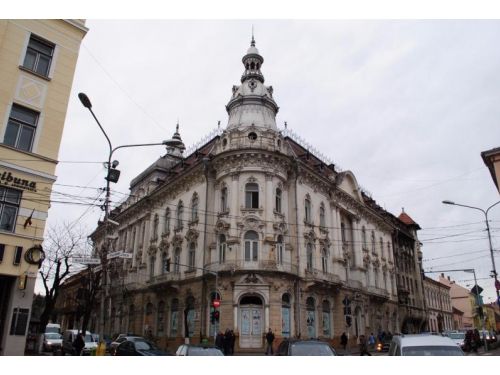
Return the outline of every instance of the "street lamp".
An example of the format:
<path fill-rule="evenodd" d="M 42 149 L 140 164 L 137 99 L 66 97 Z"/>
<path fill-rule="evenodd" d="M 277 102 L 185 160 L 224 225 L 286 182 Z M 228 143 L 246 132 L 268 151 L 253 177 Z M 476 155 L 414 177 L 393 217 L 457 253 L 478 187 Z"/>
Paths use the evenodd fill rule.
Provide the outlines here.
<path fill-rule="evenodd" d="M 500 203 L 500 201 L 496 202 L 485 210 L 480 208 L 466 205 L 458 204 L 452 201 L 447 200 L 442 201 L 443 204 L 452 205 L 478 210 L 482 212 L 485 216 L 486 227 L 488 236 L 489 243 L 489 247 L 491 258 L 493 270 L 492 270 L 495 281 L 495 287 L 497 299 L 497 305 L 500 306 L 500 282 L 498 279 L 498 275 L 496 269 L 494 256 L 492 243 L 490 231 L 488 218 L 488 214 L 489 210 L 495 206 Z"/>
<path fill-rule="evenodd" d="M 109 148 L 108 160 L 106 164 L 107 171 L 106 180 L 106 193 L 104 205 L 105 245 L 101 252 L 102 281 L 103 289 L 101 296 L 99 335 L 101 342 L 104 336 L 104 316 L 105 300 L 108 294 L 107 275 L 107 235 L 109 227 L 109 223 L 114 221 L 109 219 L 110 209 L 110 181 L 115 183 L 118 181 L 120 172 L 116 168 L 118 165 L 118 161 L 111 162 L 113 153 L 118 149 L 125 148 L 148 146 L 157 146 L 161 145 L 169 147 L 179 147 L 177 140 L 173 139 L 168 141 L 164 141 L 160 143 L 146 143 L 121 145 L 114 148 L 112 146 L 111 141 L 92 110 L 92 105 L 90 100 L 85 93 L 79 93 L 78 96 L 83 106 L 89 110 L 108 142 Z"/>

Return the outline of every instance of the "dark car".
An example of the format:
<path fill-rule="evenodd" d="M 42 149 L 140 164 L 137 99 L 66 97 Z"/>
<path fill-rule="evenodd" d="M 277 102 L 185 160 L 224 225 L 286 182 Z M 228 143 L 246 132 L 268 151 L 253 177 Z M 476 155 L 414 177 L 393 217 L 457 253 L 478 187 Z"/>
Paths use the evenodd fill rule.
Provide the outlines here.
<path fill-rule="evenodd" d="M 390 347 L 391 339 L 385 339 L 382 341 L 378 341 L 376 345 L 376 348 L 377 352 L 388 352 Z"/>
<path fill-rule="evenodd" d="M 282 341 L 277 350 L 277 355 L 282 356 L 335 356 L 337 355 L 334 349 L 326 342 L 321 341 L 317 340 L 297 340 L 294 339 Z"/>
<path fill-rule="evenodd" d="M 127 340 L 119 344 L 115 352 L 115 356 L 166 356 L 170 354 L 159 349 L 152 343 L 143 339 L 136 339 L 134 340 Z"/>
<path fill-rule="evenodd" d="M 178 356 L 222 356 L 224 355 L 220 349 L 214 346 L 206 345 L 199 345 L 183 344 L 178 347 L 175 355 Z"/>
<path fill-rule="evenodd" d="M 109 351 L 111 355 L 115 355 L 116 348 L 122 343 L 128 340 L 131 341 L 138 339 L 142 340 L 146 340 L 142 337 L 131 334 L 119 334 L 115 339 L 115 340 L 110 343 Z"/>

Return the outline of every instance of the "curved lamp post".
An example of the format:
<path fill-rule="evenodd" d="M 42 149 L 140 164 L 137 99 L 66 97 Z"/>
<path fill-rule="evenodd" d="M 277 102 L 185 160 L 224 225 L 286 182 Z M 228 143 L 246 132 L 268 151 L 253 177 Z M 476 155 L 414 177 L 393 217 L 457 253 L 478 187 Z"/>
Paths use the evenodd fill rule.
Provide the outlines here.
<path fill-rule="evenodd" d="M 489 247 L 493 269 L 492 270 L 493 276 L 495 280 L 495 287 L 497 299 L 497 305 L 500 305 L 500 283 L 498 279 L 498 275 L 496 269 L 494 256 L 492 243 L 489 224 L 488 218 L 488 214 L 489 210 L 498 204 L 500 204 L 500 201 L 496 202 L 485 210 L 477 207 L 460 204 L 454 202 L 449 200 L 442 201 L 443 204 L 452 205 L 478 210 L 484 213 L 487 232 L 489 243 Z"/>
<path fill-rule="evenodd" d="M 90 100 L 85 93 L 79 93 L 78 96 L 83 106 L 89 110 L 107 140 L 109 147 L 108 159 L 106 165 L 107 170 L 106 181 L 106 195 L 104 205 L 104 222 L 106 235 L 105 238 L 105 245 L 100 255 L 101 259 L 103 293 L 101 293 L 101 301 L 99 321 L 99 336 L 102 343 L 104 335 L 104 312 L 105 300 L 108 294 L 107 275 L 107 258 L 108 246 L 106 237 L 108 232 L 109 227 L 109 223 L 116 223 L 109 219 L 110 209 L 110 182 L 116 183 L 118 180 L 120 172 L 116 168 L 118 165 L 118 161 L 111 162 L 112 156 L 115 151 L 122 148 L 140 147 L 147 146 L 159 146 L 176 147 L 179 145 L 179 141 L 174 139 L 168 141 L 164 141 L 160 143 L 151 143 L 131 144 L 121 145 L 114 148 L 112 146 L 111 141 L 92 110 L 92 105 Z"/>

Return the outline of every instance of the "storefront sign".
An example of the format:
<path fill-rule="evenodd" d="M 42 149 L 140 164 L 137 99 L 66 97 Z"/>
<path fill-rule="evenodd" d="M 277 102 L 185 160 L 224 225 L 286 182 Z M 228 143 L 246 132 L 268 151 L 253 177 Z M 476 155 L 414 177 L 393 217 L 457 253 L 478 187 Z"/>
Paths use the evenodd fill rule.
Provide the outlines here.
<path fill-rule="evenodd" d="M 17 177 L 10 172 L 5 171 L 1 172 L 0 170 L 0 186 L 2 185 L 36 192 L 37 190 L 35 181 L 28 180 L 23 178 Z"/>

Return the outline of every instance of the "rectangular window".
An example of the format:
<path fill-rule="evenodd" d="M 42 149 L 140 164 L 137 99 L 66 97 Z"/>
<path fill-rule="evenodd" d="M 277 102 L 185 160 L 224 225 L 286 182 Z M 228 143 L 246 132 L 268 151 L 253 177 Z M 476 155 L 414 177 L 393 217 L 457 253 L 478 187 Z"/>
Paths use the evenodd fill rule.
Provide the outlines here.
<path fill-rule="evenodd" d="M 18 246 L 17 248 L 16 246 L 15 254 L 14 258 L 13 265 L 19 265 L 21 261 L 22 251 L 23 253 L 23 247 Z"/>
<path fill-rule="evenodd" d="M 39 116 L 39 113 L 13 103 L 5 134 L 3 143 L 10 146 L 26 151 L 31 151 L 35 132 Z"/>
<path fill-rule="evenodd" d="M 0 264 L 3 260 L 3 259 L 5 248 L 5 244 L 0 244 Z"/>
<path fill-rule="evenodd" d="M 247 241 L 246 243 L 245 241 L 245 261 L 250 261 L 250 252 L 251 242 Z"/>
<path fill-rule="evenodd" d="M 46 41 L 45 41 L 38 37 L 31 35 L 29 43 L 27 49 L 25 58 L 23 63 L 23 67 L 31 71 L 43 76 L 48 77 L 50 67 L 54 53 L 55 45 Z"/>
<path fill-rule="evenodd" d="M 15 230 L 16 220 L 20 201 L 21 197 L 21 191 L 16 190 L 8 188 L 0 187 L 0 229 L 5 231 L 14 232 Z"/>
<path fill-rule="evenodd" d="M 29 313 L 29 309 L 17 308 L 13 309 L 12 321 L 10 331 L 10 335 L 16 335 L 23 336 L 25 335 L 28 324 Z"/>

